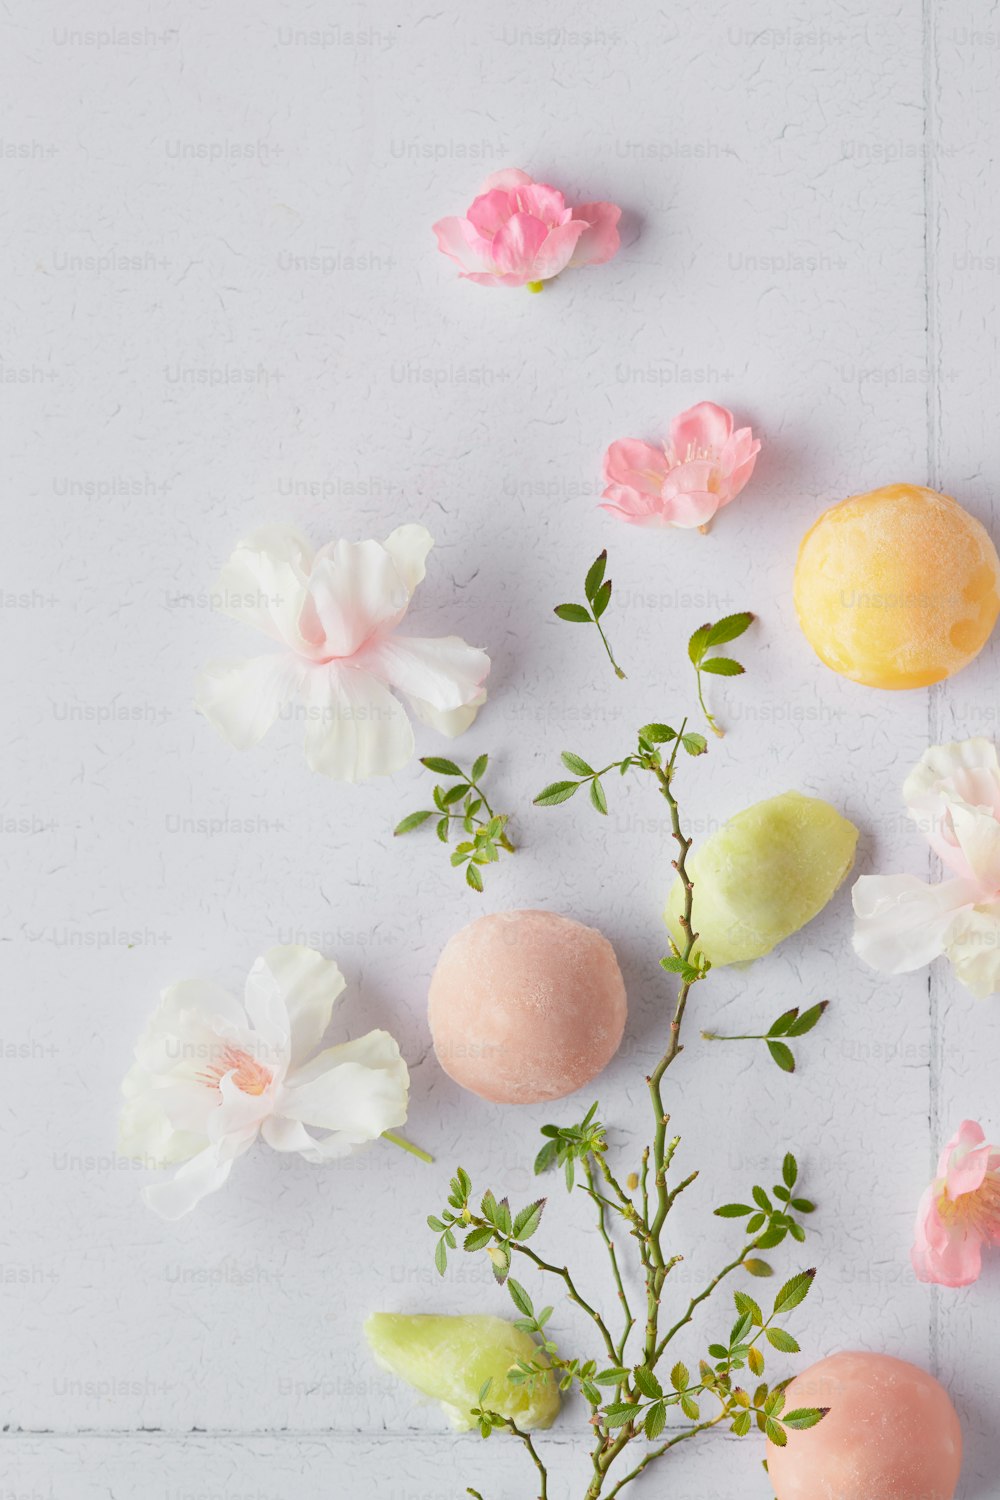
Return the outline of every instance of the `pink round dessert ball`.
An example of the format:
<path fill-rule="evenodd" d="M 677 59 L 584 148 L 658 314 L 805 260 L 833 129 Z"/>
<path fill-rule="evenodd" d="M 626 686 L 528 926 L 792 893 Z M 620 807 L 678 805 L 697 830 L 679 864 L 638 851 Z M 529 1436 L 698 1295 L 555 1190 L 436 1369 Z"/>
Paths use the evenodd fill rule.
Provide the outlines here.
<path fill-rule="evenodd" d="M 517 910 L 481 917 L 454 935 L 444 948 L 432 978 L 429 995 L 429 1021 L 436 1054 L 446 1073 L 464 1088 L 492 1102 L 527 1104 L 559 1098 L 584 1086 L 606 1066 L 620 1045 L 627 1013 L 626 989 L 612 946 L 600 932 L 558 914 L 532 910 Z"/>
<path fill-rule="evenodd" d="M 947 1392 L 934 1378 L 916 1366 L 889 1356 L 847 1351 L 820 1361 L 792 1381 L 786 1393 L 785 1412 L 804 1407 L 829 1407 L 827 1416 L 816 1427 L 803 1431 L 789 1430 L 787 1447 L 779 1448 L 767 1441 L 768 1472 L 778 1500 L 953 1500 L 961 1468 L 962 1442 L 960 1423 Z"/>

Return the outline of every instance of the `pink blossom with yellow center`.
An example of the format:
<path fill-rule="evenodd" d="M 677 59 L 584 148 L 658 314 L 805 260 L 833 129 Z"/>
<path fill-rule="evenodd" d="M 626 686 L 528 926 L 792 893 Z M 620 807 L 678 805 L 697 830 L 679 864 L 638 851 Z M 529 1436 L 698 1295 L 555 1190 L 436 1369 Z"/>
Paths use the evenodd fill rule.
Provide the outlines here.
<path fill-rule="evenodd" d="M 761 445 L 748 426 L 734 430 L 733 413 L 710 402 L 701 402 L 671 420 L 669 441 L 661 448 L 635 438 L 612 442 L 603 460 L 606 484 L 601 507 L 633 525 L 687 529 L 704 528 L 720 508 L 730 503 L 742 491 L 752 474 Z"/>
<path fill-rule="evenodd" d="M 936 1178 L 924 1193 L 919 1206 L 911 1260 L 919 1280 L 951 1287 L 970 1286 L 980 1275 L 983 1246 L 1000 1243 L 1000 1148 L 987 1143 L 980 1124 L 965 1120 L 942 1152 Z"/>
<path fill-rule="evenodd" d="M 568 267 L 602 264 L 611 259 L 621 246 L 617 227 L 621 210 L 609 202 L 592 202 L 571 208 L 559 190 L 534 180 L 520 169 L 505 169 L 489 176 L 464 217 L 443 218 L 433 226 L 439 249 L 459 266 L 462 278 L 487 286 L 527 287 L 534 292 Z"/>

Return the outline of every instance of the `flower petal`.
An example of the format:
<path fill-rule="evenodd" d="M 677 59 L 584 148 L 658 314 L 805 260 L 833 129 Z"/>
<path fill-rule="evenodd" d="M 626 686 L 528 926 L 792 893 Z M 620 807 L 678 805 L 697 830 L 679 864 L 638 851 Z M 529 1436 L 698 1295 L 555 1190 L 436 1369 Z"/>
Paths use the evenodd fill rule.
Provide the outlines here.
<path fill-rule="evenodd" d="M 442 710 L 408 693 L 407 697 L 410 707 L 419 720 L 437 732 L 449 738 L 456 738 L 464 734 L 474 721 L 480 709 L 487 700 L 487 693 L 484 687 L 470 704 L 454 710 Z"/>
<path fill-rule="evenodd" d="M 398 621 L 406 611 L 411 594 L 396 568 L 394 558 L 384 546 L 373 540 L 358 542 L 340 540 L 323 548 L 317 553 L 309 583 L 310 592 L 324 635 L 326 658 L 350 658 L 378 631 Z"/>
<path fill-rule="evenodd" d="M 653 527 L 664 527 L 670 525 L 663 512 L 663 507 L 659 496 L 653 497 L 632 488 L 618 485 L 610 485 L 604 490 L 600 508 L 631 524 Z"/>
<path fill-rule="evenodd" d="M 573 253 L 584 227 L 579 221 L 573 220 L 550 229 L 534 257 L 531 269 L 531 279 L 539 281 L 551 279 L 562 271 L 570 264 Z"/>
<path fill-rule="evenodd" d="M 425 577 L 425 561 L 435 542 L 430 533 L 424 526 L 417 524 L 406 524 L 395 529 L 386 539 L 383 545 L 392 560 L 396 570 L 410 597 Z"/>
<path fill-rule="evenodd" d="M 240 542 L 221 571 L 216 584 L 221 609 L 232 618 L 261 630 L 273 639 L 297 651 L 309 646 L 302 634 L 303 613 L 307 605 L 307 582 L 312 563 L 312 549 L 304 537 L 293 527 L 276 525 L 259 529 Z"/>
<path fill-rule="evenodd" d="M 222 1186 L 230 1174 L 235 1155 L 242 1154 L 242 1150 L 232 1155 L 227 1153 L 223 1142 L 215 1142 L 180 1167 L 171 1180 L 148 1185 L 143 1189 L 142 1196 L 147 1205 L 163 1218 L 171 1221 L 179 1219 L 192 1210 L 202 1199 Z"/>
<path fill-rule="evenodd" d="M 478 236 L 490 242 L 517 209 L 517 205 L 510 192 L 499 188 L 495 188 L 477 196 L 467 211 L 466 219 Z"/>
<path fill-rule="evenodd" d="M 533 180 L 529 174 L 520 169 L 506 168 L 489 175 L 484 182 L 480 190 L 480 194 L 485 194 L 496 188 L 510 191 L 519 187 L 532 184 Z"/>
<path fill-rule="evenodd" d="M 475 269 L 482 262 L 473 245 L 474 227 L 465 219 L 450 216 L 434 224 L 433 229 L 437 239 L 439 250 L 450 258 L 466 271 Z"/>
<path fill-rule="evenodd" d="M 593 202 L 573 208 L 573 219 L 585 221 L 587 227 L 580 236 L 570 264 L 574 267 L 607 263 L 620 249 L 619 221 L 622 209 L 609 202 Z"/>
<path fill-rule="evenodd" d="M 276 1114 L 277 1120 L 298 1122 L 330 1134 L 310 1140 L 309 1147 L 295 1146 L 309 1161 L 322 1162 L 344 1154 L 405 1122 L 408 1102 L 409 1074 L 395 1041 L 387 1032 L 376 1030 L 347 1044 L 331 1047 L 288 1079 Z M 289 1131 L 287 1125 L 274 1129 L 270 1123 L 265 1130 L 265 1140 L 282 1140 L 276 1149 L 289 1149 Z"/>
<path fill-rule="evenodd" d="M 551 229 L 566 222 L 571 218 L 582 218 L 582 215 L 572 214 L 568 211 L 564 195 L 558 190 L 546 184 L 531 182 L 519 186 L 510 193 L 516 209 L 539 220 Z"/>
<path fill-rule="evenodd" d="M 670 466 L 663 450 L 640 440 L 626 439 L 613 442 L 604 456 L 604 472 L 608 483 L 633 489 L 658 501 Z"/>
<path fill-rule="evenodd" d="M 487 653 L 454 636 L 435 638 L 402 637 L 394 635 L 380 640 L 360 653 L 356 659 L 359 666 L 408 696 L 412 695 L 441 710 L 454 710 L 470 705 L 477 697 L 489 673 L 491 664 Z"/>
<path fill-rule="evenodd" d="M 959 980 L 978 1000 L 1000 993 L 1000 901 L 962 911 L 948 934 L 945 950 Z"/>
<path fill-rule="evenodd" d="M 497 271 L 517 276 L 526 280 L 533 279 L 535 258 L 549 233 L 546 226 L 540 221 L 526 214 L 516 213 L 509 219 L 496 236 L 493 243 L 493 262 Z"/>
<path fill-rule="evenodd" d="M 376 677 L 358 668 L 332 663 L 310 669 L 307 687 L 308 700 L 305 745 L 306 760 L 313 771 L 344 781 L 355 782 L 393 773 L 409 762 L 415 749 L 413 733 L 403 707 Z"/>
<path fill-rule="evenodd" d="M 852 895 L 856 921 L 853 941 L 854 949 L 865 962 L 882 973 L 895 974 L 911 972 L 929 963 L 944 951 L 949 932 L 960 912 L 974 899 L 975 891 L 967 882 L 952 880 L 932 887 L 913 876 L 902 874 L 890 876 L 863 876 L 855 883 Z"/>
<path fill-rule="evenodd" d="M 266 994 L 274 988 L 280 994 L 290 1029 L 291 1067 L 299 1067 L 318 1050 L 331 1019 L 335 1003 L 346 987 L 346 982 L 337 964 L 313 949 L 298 945 L 279 945 L 271 948 L 255 962 L 248 976 L 246 988 L 246 1007 L 252 1019 L 258 1012 L 257 993 Z"/>
<path fill-rule="evenodd" d="M 305 669 L 299 658 L 283 653 L 273 652 L 263 656 L 237 661 L 209 663 L 199 676 L 195 690 L 195 708 L 205 716 L 216 731 L 236 749 L 245 750 L 259 743 L 275 721 L 282 709 L 301 689 L 305 680 Z"/>
<path fill-rule="evenodd" d="M 710 402 L 701 402 L 683 412 L 672 420 L 670 427 L 671 446 L 678 461 L 683 462 L 689 453 L 693 456 L 705 450 L 717 454 L 722 451 L 733 430 L 733 416 L 727 409 Z"/>

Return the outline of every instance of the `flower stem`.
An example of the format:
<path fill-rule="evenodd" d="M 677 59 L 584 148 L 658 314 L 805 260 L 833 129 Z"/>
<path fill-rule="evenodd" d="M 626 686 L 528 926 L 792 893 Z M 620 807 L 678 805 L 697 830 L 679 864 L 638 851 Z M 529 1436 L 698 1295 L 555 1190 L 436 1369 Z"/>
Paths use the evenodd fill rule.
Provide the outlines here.
<path fill-rule="evenodd" d="M 724 737 L 725 731 L 720 728 L 714 717 L 708 709 L 703 695 L 702 674 L 699 666 L 696 670 L 697 693 L 699 702 L 709 727 L 716 736 L 720 738 Z"/>
<path fill-rule="evenodd" d="M 395 1132 L 391 1131 L 384 1131 L 381 1138 L 411 1154 L 428 1164 L 432 1164 L 434 1160 L 433 1156 Z"/>
<path fill-rule="evenodd" d="M 621 680 L 626 680 L 626 674 L 620 667 L 615 660 L 608 640 L 599 620 L 594 614 L 594 622 L 597 626 L 602 641 L 610 662 L 617 676 Z"/>

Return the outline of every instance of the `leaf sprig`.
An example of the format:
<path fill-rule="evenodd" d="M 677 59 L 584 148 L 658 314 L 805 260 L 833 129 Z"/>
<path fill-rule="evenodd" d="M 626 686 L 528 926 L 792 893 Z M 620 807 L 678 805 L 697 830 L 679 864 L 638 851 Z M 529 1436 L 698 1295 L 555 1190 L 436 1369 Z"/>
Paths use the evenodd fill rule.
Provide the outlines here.
<path fill-rule="evenodd" d="M 435 785 L 433 792 L 434 808 L 417 811 L 404 817 L 394 830 L 394 836 L 401 836 L 436 818 L 436 833 L 441 843 L 450 844 L 451 824 L 458 823 L 465 835 L 450 854 L 453 867 L 464 866 L 467 885 L 479 893 L 483 892 L 482 866 L 500 861 L 501 850 L 513 854 L 516 848 L 505 833 L 510 817 L 494 813 L 480 784 L 489 764 L 489 756 L 483 753 L 474 761 L 471 772 L 465 772 L 456 762 L 440 757 L 430 756 L 421 758 L 421 764 L 434 773 L 453 780 L 451 786 Z"/>
<path fill-rule="evenodd" d="M 752 1241 L 746 1253 L 774 1248 L 789 1235 L 799 1243 L 805 1242 L 806 1230 L 794 1215 L 808 1215 L 815 1211 L 815 1204 L 795 1193 L 799 1167 L 794 1156 L 787 1152 L 782 1165 L 782 1182 L 771 1188 L 776 1204 L 762 1187 L 756 1184 L 751 1191 L 752 1204 L 730 1203 L 715 1209 L 715 1216 L 730 1219 L 747 1218 L 746 1232 Z M 743 1264 L 754 1276 L 768 1276 L 772 1272 L 767 1263 L 744 1259 Z"/>
<path fill-rule="evenodd" d="M 611 579 L 605 577 L 607 562 L 607 551 L 603 550 L 586 573 L 584 591 L 587 604 L 565 603 L 555 607 L 554 612 L 559 618 L 570 623 L 593 623 L 597 628 L 609 660 L 618 678 L 623 681 L 627 676 L 615 660 L 605 632 L 600 622 L 611 600 L 613 587 Z"/>
<path fill-rule="evenodd" d="M 782 1038 L 796 1038 L 806 1035 L 816 1026 L 828 1007 L 829 1002 L 825 1000 L 800 1013 L 798 1006 L 791 1008 L 778 1017 L 765 1034 L 755 1034 L 725 1035 L 703 1030 L 702 1035 L 705 1040 L 740 1041 L 765 1041 L 769 1053 L 776 1065 L 786 1073 L 794 1073 L 796 1066 L 795 1057 L 791 1049 Z"/>
<path fill-rule="evenodd" d="M 616 770 L 622 777 L 631 769 L 659 773 L 664 771 L 664 761 L 659 746 L 676 743 L 668 762 L 671 766 L 681 744 L 689 756 L 699 756 L 707 751 L 707 742 L 702 735 L 686 731 L 686 720 L 679 731 L 663 723 L 649 723 L 637 732 L 637 751 L 596 771 L 582 756 L 564 750 L 561 756 L 564 767 L 573 773 L 574 779 L 555 782 L 548 785 L 534 799 L 534 805 L 545 807 L 558 805 L 570 799 L 583 787 L 588 787 L 591 804 L 601 815 L 607 815 L 608 805 L 602 777 Z"/>
<path fill-rule="evenodd" d="M 688 645 L 688 654 L 696 673 L 698 699 L 709 727 L 720 738 L 725 735 L 705 703 L 702 678 L 703 673 L 728 677 L 743 675 L 745 668 L 736 660 L 727 656 L 709 656 L 709 652 L 742 636 L 756 617 L 752 613 L 744 611 L 727 616 L 714 623 L 705 623 L 691 635 Z"/>

